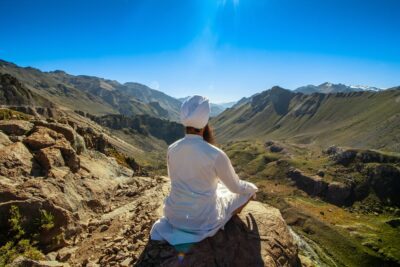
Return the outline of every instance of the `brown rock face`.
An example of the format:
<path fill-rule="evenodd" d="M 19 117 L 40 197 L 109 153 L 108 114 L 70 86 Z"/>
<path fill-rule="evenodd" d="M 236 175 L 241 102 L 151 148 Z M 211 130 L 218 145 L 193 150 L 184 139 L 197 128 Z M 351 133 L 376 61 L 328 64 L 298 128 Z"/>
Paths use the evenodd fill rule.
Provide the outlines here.
<path fill-rule="evenodd" d="M 36 153 L 35 158 L 42 167 L 44 172 L 47 173 L 53 167 L 61 167 L 65 165 L 64 159 L 59 149 L 52 147 L 47 147 L 49 148 L 44 148 L 40 150 Z"/>
<path fill-rule="evenodd" d="M 2 120 L 4 121 L 0 121 L 0 130 L 9 135 L 14 135 L 18 136 L 23 135 L 30 131 L 33 127 L 33 124 L 27 121 L 21 120 Z"/>
<path fill-rule="evenodd" d="M 32 168 L 32 161 L 33 157 L 29 151 L 22 142 L 17 142 L 2 148 L 0 151 L 0 175 L 8 177 L 16 177 L 22 175 L 30 175 Z"/>
<path fill-rule="evenodd" d="M 82 152 L 86 151 L 85 143 L 83 137 L 78 134 L 70 125 L 54 122 L 48 123 L 50 122 L 40 121 L 36 121 L 34 122 L 36 126 L 41 126 L 53 131 L 64 136 L 65 138 L 70 144 L 77 154 L 81 154 Z"/>
<path fill-rule="evenodd" d="M 239 216 L 234 216 L 226 225 L 224 230 L 220 230 L 215 236 L 206 239 L 190 247 L 186 247 L 185 252 L 178 252 L 183 249 L 179 247 L 175 248 L 165 243 L 154 241 L 150 241 L 141 256 L 137 266 L 251 266 L 300 266 L 300 262 L 297 255 L 298 249 L 279 211 L 273 207 L 257 202 L 251 201 L 245 208 Z"/>
<path fill-rule="evenodd" d="M 37 150 L 51 146 L 55 144 L 56 142 L 55 140 L 62 137 L 62 134 L 61 136 L 54 131 L 44 127 L 35 127 L 34 132 L 29 136 L 24 139 L 24 143 L 31 149 L 33 150 Z"/>

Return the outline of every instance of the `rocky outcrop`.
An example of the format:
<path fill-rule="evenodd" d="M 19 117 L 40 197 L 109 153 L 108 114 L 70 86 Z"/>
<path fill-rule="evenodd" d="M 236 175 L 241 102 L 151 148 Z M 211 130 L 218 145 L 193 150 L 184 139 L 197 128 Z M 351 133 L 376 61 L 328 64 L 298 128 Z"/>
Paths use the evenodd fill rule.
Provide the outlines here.
<path fill-rule="evenodd" d="M 327 182 L 319 174 L 318 176 L 305 174 L 305 173 L 298 169 L 290 169 L 287 173 L 288 177 L 292 179 L 295 183 L 297 187 L 304 191 L 308 194 L 312 196 L 318 196 L 331 203 L 339 206 L 351 204 L 352 201 L 354 201 L 353 190 L 353 186 L 351 185 L 339 182 Z"/>
<path fill-rule="evenodd" d="M 400 170 L 398 167 L 388 164 L 381 164 L 377 165 L 374 165 L 367 167 L 366 172 L 368 179 L 367 181 L 369 185 L 373 190 L 379 199 L 384 203 L 388 205 L 393 205 L 400 206 Z"/>
<path fill-rule="evenodd" d="M 24 135 L 30 131 L 33 127 L 33 125 L 31 122 L 22 120 L 3 120 L 1 121 L 0 122 L 0 130 L 2 131 L 8 135 L 12 135 L 19 136 Z"/>
<path fill-rule="evenodd" d="M 2 175 L 11 178 L 21 176 L 29 176 L 31 173 L 33 165 L 32 161 L 33 157 L 29 150 L 25 146 L 22 142 L 16 142 L 4 147 L 0 151 L 0 175 Z"/>
<path fill-rule="evenodd" d="M 367 150 L 351 148 L 344 148 L 335 146 L 331 146 L 325 150 L 325 153 L 329 155 L 330 157 L 335 163 L 344 165 L 346 166 L 350 164 L 355 162 L 364 163 L 400 163 L 400 157 L 392 155 L 385 154 L 377 151 L 371 150 Z"/>
<path fill-rule="evenodd" d="M 37 150 L 55 145 L 57 139 L 63 138 L 61 137 L 63 136 L 54 131 L 45 127 L 40 126 L 36 126 L 33 131 L 33 133 L 24 139 L 24 143 L 31 149 L 33 150 Z"/>
<path fill-rule="evenodd" d="M 43 126 L 63 135 L 65 139 L 69 141 L 71 145 L 76 151 L 79 154 L 85 151 L 85 145 L 83 139 L 70 125 L 54 122 L 51 123 L 43 121 L 35 121 L 35 125 L 38 126 Z"/>
<path fill-rule="evenodd" d="M 154 241 L 150 241 L 147 245 L 145 250 L 142 254 L 136 266 L 301 266 L 297 253 L 298 249 L 289 231 L 287 226 L 280 213 L 277 209 L 262 203 L 251 201 L 244 209 L 239 216 L 234 216 L 226 225 L 224 229 L 219 231 L 216 235 L 191 246 L 176 246 L 175 248 L 165 243 Z"/>
<path fill-rule="evenodd" d="M 303 172 L 298 169 L 292 169 L 287 173 L 290 178 L 295 181 L 297 187 L 298 187 L 307 193 L 313 196 L 319 196 L 324 195 L 328 188 L 328 183 L 318 176 L 313 176 L 304 174 Z"/>

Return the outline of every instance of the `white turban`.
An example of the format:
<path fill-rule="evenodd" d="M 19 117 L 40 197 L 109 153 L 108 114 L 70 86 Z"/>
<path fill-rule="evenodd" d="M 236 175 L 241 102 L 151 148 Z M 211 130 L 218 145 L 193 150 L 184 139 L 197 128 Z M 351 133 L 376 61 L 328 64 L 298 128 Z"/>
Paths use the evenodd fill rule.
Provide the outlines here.
<path fill-rule="evenodd" d="M 207 124 L 209 119 L 210 109 L 209 100 L 205 97 L 197 95 L 193 95 L 195 96 L 190 97 L 184 101 L 181 107 L 180 118 L 183 125 L 187 127 L 193 127 L 199 129 L 204 128 Z"/>

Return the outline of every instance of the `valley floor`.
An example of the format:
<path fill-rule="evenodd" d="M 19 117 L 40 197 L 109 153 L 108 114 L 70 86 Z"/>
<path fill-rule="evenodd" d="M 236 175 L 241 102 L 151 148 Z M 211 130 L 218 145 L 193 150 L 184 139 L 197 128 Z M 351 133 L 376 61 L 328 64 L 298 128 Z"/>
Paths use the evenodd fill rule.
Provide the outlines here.
<path fill-rule="evenodd" d="M 336 196 L 346 198 L 352 202 L 347 202 L 342 199 L 332 199 L 330 195 L 326 195 L 330 185 L 346 184 L 344 177 L 355 179 L 350 183 L 353 187 L 363 176 L 362 172 L 354 172 L 350 165 L 346 167 L 336 163 L 318 148 L 272 141 L 266 143 L 258 141 L 239 141 L 226 144 L 223 148 L 231 158 L 239 176 L 257 184 L 260 190 L 257 196 L 258 200 L 272 205 L 279 208 L 285 220 L 291 227 L 297 236 L 302 262 L 304 266 L 392 266 L 400 264 L 400 238 L 399 223 L 400 209 L 394 205 L 386 205 L 381 202 L 370 188 L 370 194 L 361 200 L 355 200 L 340 191 L 335 192 Z M 327 191 L 321 192 L 315 190 L 322 186 L 321 181 L 327 181 Z M 301 178 L 313 178 L 309 180 L 297 180 L 293 173 L 301 173 Z M 353 192 L 357 189 L 353 188 L 348 192 Z M 322 176 L 314 175 L 318 173 Z M 305 181 L 309 184 L 301 183 Z"/>

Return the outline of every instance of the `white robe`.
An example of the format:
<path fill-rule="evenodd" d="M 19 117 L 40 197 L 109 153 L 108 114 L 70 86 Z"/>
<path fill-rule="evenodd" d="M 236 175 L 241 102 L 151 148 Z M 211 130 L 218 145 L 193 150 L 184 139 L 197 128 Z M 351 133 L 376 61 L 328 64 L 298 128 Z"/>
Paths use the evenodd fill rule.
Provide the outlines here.
<path fill-rule="evenodd" d="M 248 201 L 251 196 L 257 191 L 257 187 L 253 184 L 239 179 L 228 157 L 222 150 L 205 142 L 201 136 L 189 134 L 169 146 L 167 156 L 168 174 L 171 180 L 171 190 L 169 196 L 165 199 L 163 208 L 164 216 L 153 224 L 150 235 L 152 240 L 164 240 L 173 245 L 199 242 L 207 237 L 212 236 L 231 218 L 233 211 Z"/>

